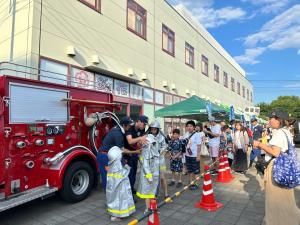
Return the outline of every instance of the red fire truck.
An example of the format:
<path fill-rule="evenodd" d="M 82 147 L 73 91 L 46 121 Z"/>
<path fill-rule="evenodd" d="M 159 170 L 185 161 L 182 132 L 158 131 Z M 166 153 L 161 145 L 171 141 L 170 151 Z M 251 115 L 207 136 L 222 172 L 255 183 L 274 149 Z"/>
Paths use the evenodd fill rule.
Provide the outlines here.
<path fill-rule="evenodd" d="M 96 149 L 101 143 L 101 139 L 110 128 L 118 123 L 118 119 L 112 112 L 119 106 L 113 100 L 113 95 L 109 93 L 30 79 L 1 75 L 0 80 L 0 212 L 38 198 L 45 198 L 57 191 L 64 200 L 71 202 L 81 201 L 86 198 L 97 181 L 97 172 Z M 86 126 L 84 121 L 93 112 L 97 118 L 97 122 L 91 127 Z"/>

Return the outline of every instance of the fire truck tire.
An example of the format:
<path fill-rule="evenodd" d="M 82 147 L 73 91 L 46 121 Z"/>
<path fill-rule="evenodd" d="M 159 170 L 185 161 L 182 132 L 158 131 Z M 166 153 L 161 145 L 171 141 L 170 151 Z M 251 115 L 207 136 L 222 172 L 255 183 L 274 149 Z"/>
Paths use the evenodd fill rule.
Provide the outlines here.
<path fill-rule="evenodd" d="M 73 163 L 67 168 L 67 169 L 64 175 L 63 185 L 62 188 L 59 193 L 63 200 L 67 201 L 68 202 L 78 202 L 85 199 L 90 193 L 92 189 L 94 181 L 94 175 L 92 167 L 86 162 L 82 161 L 78 161 Z"/>

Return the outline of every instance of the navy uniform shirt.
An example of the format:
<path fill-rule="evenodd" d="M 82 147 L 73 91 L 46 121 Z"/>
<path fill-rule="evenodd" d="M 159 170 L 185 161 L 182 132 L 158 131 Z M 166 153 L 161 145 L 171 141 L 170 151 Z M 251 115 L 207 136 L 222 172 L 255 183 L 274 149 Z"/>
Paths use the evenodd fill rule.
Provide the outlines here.
<path fill-rule="evenodd" d="M 262 138 L 263 128 L 259 125 L 255 125 L 257 126 L 253 127 L 253 140 L 258 140 Z"/>
<path fill-rule="evenodd" d="M 114 147 L 112 146 L 118 146 L 116 147 L 123 148 L 124 146 L 124 135 L 121 130 L 120 128 L 114 127 L 104 138 L 101 145 L 100 150 L 101 151 L 108 152 L 110 148 Z"/>
<path fill-rule="evenodd" d="M 140 130 L 139 128 L 137 131 L 134 124 L 127 132 L 126 130 L 125 136 L 131 135 L 133 139 L 144 135 L 145 134 L 145 130 Z M 131 150 L 136 150 L 137 148 L 137 144 L 131 145 L 130 146 L 128 142 L 126 137 L 125 140 L 126 138 L 125 143 L 125 148 Z"/>

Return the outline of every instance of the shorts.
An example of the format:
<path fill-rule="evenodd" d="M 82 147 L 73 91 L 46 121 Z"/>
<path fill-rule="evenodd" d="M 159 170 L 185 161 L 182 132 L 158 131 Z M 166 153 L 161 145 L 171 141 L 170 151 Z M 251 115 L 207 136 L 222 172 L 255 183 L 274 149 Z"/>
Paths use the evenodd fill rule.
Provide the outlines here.
<path fill-rule="evenodd" d="M 183 165 L 181 160 L 171 160 L 170 165 L 170 169 L 172 172 L 176 172 L 181 173 L 183 170 Z"/>
<path fill-rule="evenodd" d="M 209 149 L 210 157 L 217 158 L 219 155 L 219 147 L 215 146 L 209 146 Z"/>
<path fill-rule="evenodd" d="M 196 157 L 191 157 L 185 156 L 186 160 L 186 165 L 188 173 L 190 173 L 199 174 L 200 172 L 200 162 L 198 161 L 196 161 Z"/>

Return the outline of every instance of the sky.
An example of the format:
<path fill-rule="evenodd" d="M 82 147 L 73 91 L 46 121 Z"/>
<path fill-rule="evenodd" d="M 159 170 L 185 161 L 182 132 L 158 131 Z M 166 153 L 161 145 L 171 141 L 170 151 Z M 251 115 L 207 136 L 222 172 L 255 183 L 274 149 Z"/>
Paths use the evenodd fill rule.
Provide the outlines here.
<path fill-rule="evenodd" d="M 166 0 L 175 7 L 185 7 L 195 19 L 204 26 L 223 47 L 241 66 L 246 72 L 247 79 L 249 79 L 253 85 L 254 89 L 254 103 L 266 102 L 269 103 L 279 96 L 288 95 L 295 95 L 300 96 L 300 0 Z"/>

